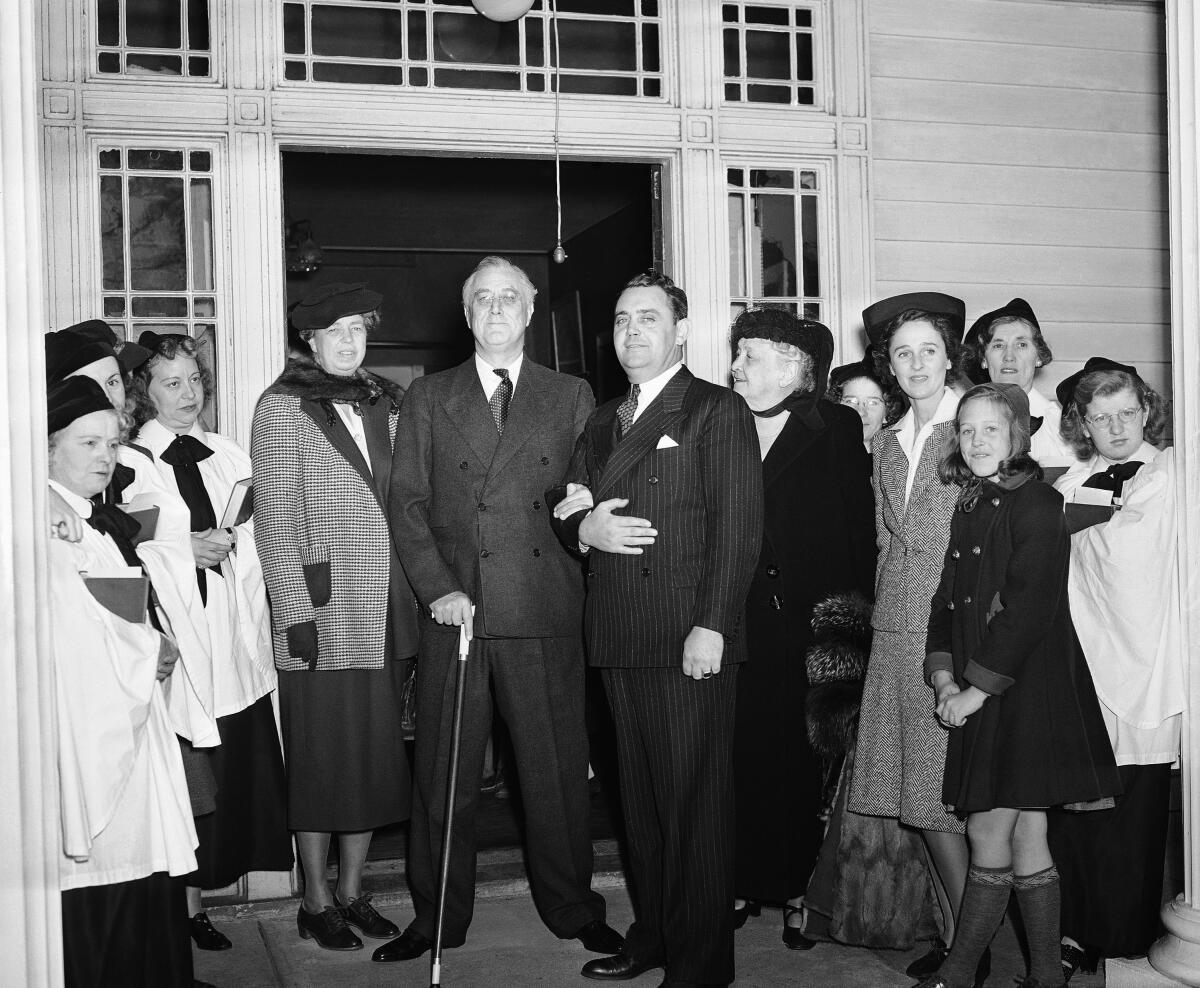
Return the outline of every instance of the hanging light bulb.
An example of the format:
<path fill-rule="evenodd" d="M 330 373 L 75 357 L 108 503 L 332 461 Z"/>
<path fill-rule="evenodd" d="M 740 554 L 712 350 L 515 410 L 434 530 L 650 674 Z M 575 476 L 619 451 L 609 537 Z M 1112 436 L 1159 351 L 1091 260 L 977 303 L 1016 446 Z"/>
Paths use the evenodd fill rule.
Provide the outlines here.
<path fill-rule="evenodd" d="M 472 0 L 472 4 L 477 11 L 486 18 L 498 22 L 509 22 L 517 20 L 526 14 L 532 8 L 534 0 Z"/>
<path fill-rule="evenodd" d="M 560 137 L 560 95 L 561 83 L 560 70 L 561 54 L 559 44 L 557 13 L 557 0 L 551 0 L 551 16 L 554 35 L 554 72 L 555 106 L 554 135 L 557 231 L 557 242 L 552 254 L 553 263 L 562 264 L 568 258 L 562 243 L 562 207 L 561 184 L 561 167 L 559 141 Z"/>

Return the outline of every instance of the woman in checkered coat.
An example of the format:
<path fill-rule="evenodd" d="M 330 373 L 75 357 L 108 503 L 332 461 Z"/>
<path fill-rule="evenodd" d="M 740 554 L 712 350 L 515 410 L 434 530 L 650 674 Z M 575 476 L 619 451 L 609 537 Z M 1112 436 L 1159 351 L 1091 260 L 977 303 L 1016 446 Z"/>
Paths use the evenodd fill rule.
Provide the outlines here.
<path fill-rule="evenodd" d="M 887 387 L 890 425 L 875 435 L 872 447 L 878 557 L 872 647 L 864 688 L 848 807 L 850 813 L 898 819 L 903 826 L 921 831 L 933 865 L 932 874 L 948 932 L 952 931 L 967 872 L 968 858 L 963 824 L 942 805 L 942 779 L 947 743 L 946 731 L 932 715 L 933 694 L 922 673 L 931 601 L 938 585 L 958 488 L 941 483 L 937 467 L 953 441 L 958 394 L 947 385 L 957 383 L 965 310 L 962 301 L 937 293 L 911 293 L 877 302 L 862 313 L 876 355 L 876 370 Z M 866 882 L 876 895 L 919 896 L 913 903 L 896 901 L 894 910 L 871 902 L 865 914 L 890 917 L 895 925 L 917 923 L 921 889 L 889 889 L 886 882 Z M 893 941 L 911 941 L 914 929 L 889 931 Z"/>
<path fill-rule="evenodd" d="M 271 600 L 274 643 L 288 781 L 288 825 L 295 833 L 306 881 L 297 920 L 299 935 L 329 949 L 354 950 L 363 946 L 348 924 L 366 936 L 385 939 L 398 935 L 398 928 L 375 911 L 361 889 L 361 875 L 373 829 L 407 818 L 410 807 L 410 778 L 400 727 L 400 696 L 409 659 L 417 650 L 415 604 L 391 539 L 386 513 L 400 392 L 395 384 L 361 369 L 368 331 L 377 324 L 380 296 L 363 285 L 332 284 L 314 290 L 293 310 L 292 320 L 313 354 L 293 357 L 279 378 L 260 398 L 253 421 L 251 444 L 259 552 Z M 333 893 L 324 879 L 330 835 L 339 834 L 339 878 Z"/>

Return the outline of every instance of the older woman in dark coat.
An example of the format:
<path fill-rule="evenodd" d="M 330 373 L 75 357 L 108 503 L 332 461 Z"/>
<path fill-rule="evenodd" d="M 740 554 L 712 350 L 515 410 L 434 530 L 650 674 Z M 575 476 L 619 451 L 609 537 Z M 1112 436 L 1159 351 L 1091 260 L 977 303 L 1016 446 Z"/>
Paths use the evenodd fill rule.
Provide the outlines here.
<path fill-rule="evenodd" d="M 378 322 L 379 295 L 362 285 L 331 284 L 314 290 L 293 310 L 292 320 L 313 354 L 293 357 L 279 378 L 260 398 L 253 421 L 251 447 L 260 556 L 272 603 L 275 660 L 279 673 L 281 722 L 288 767 L 288 825 L 296 834 L 306 887 L 297 920 L 299 934 L 328 949 L 357 950 L 363 945 L 347 924 L 372 938 L 394 938 L 399 928 L 378 914 L 361 889 L 361 876 L 373 829 L 408 817 L 411 785 L 400 725 L 400 697 L 407 661 L 417 650 L 415 604 L 392 543 L 386 513 L 400 394 L 397 386 L 362 369 L 368 331 Z M 324 880 L 328 847 L 332 832 L 339 833 L 339 874 L 335 898 Z"/>
<path fill-rule="evenodd" d="M 742 901 L 735 904 L 739 923 L 763 901 L 785 904 L 784 943 L 795 949 L 813 945 L 801 935 L 800 903 L 822 839 L 822 766 L 806 738 L 804 710 L 807 687 L 805 652 L 812 640 L 813 605 L 835 592 L 858 590 L 869 597 L 873 590 L 875 557 L 870 461 L 863 446 L 861 422 L 851 410 L 822 399 L 833 351 L 832 335 L 825 326 L 778 309 L 753 309 L 743 313 L 733 325 L 733 386 L 753 410 L 763 459 L 765 515 L 762 549 L 747 602 L 748 661 L 739 680 L 735 727 L 734 770 L 737 811 L 735 890 Z"/>

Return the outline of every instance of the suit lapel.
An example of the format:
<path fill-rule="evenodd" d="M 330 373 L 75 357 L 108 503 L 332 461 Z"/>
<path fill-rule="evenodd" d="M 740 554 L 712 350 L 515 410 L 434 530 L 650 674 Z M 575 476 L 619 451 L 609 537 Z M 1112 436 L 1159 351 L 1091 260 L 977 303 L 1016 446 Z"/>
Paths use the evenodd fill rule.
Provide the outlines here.
<path fill-rule="evenodd" d="M 370 490 L 379 498 L 380 494 L 370 468 L 353 438 L 335 410 L 331 416 L 320 403 L 307 399 L 302 399 L 301 403 L 302 407 L 330 443 L 360 475 Z M 381 505 L 386 509 L 386 502 L 382 500 Z M 370 434 L 368 430 L 368 442 Z"/>
<path fill-rule="evenodd" d="M 548 372 L 539 365 L 533 363 L 526 357 L 522 364 L 518 381 L 510 403 L 503 433 L 495 450 L 489 470 L 489 479 L 502 469 L 536 430 L 543 426 L 550 411 L 550 399 L 547 389 L 542 387 Z M 489 410 L 489 422 L 494 426 Z"/>
<path fill-rule="evenodd" d="M 791 413 L 780 434 L 772 445 L 763 463 L 764 479 L 764 487 L 768 487 L 782 475 L 800 455 L 804 453 L 821 434 L 824 424 L 814 404 Z"/>
<path fill-rule="evenodd" d="M 625 474 L 650 451 L 656 448 L 657 442 L 662 435 L 669 434 L 670 425 L 679 418 L 684 398 L 693 378 L 686 367 L 682 367 L 671 379 L 663 390 L 638 418 L 626 436 L 616 444 L 603 469 L 598 489 L 594 494 L 597 504 Z"/>
<path fill-rule="evenodd" d="M 456 369 L 448 393 L 442 403 L 450 421 L 463 436 L 481 463 L 490 464 L 495 452 L 496 426 L 477 374 L 473 356 Z"/>
<path fill-rule="evenodd" d="M 937 472 L 938 465 L 946 451 L 949 438 L 955 433 L 953 420 L 934 424 L 921 452 L 912 490 L 909 495 L 906 506 L 913 503 L 916 494 L 932 484 L 942 484 Z"/>
<path fill-rule="evenodd" d="M 908 460 L 900 446 L 895 429 L 887 429 L 880 448 L 880 481 L 882 490 L 888 502 L 892 513 L 896 519 L 903 519 L 906 506 L 905 487 L 908 465 Z"/>

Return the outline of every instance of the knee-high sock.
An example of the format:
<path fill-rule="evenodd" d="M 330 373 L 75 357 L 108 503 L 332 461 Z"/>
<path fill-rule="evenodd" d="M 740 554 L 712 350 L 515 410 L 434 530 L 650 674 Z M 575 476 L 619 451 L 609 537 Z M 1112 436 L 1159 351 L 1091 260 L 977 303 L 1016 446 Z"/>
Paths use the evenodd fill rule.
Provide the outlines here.
<path fill-rule="evenodd" d="M 1013 874 L 1010 867 L 996 869 L 972 866 L 969 870 L 953 945 L 950 953 L 938 973 L 955 984 L 972 985 L 981 955 L 990 944 L 1007 908 L 1013 884 Z"/>
<path fill-rule="evenodd" d="M 1048 868 L 1028 876 L 1014 876 L 1014 884 L 1019 907 L 1026 932 L 1030 956 L 1030 976 L 1047 985 L 1061 985 L 1063 976 L 1060 958 L 1060 883 L 1057 868 L 1053 864 Z"/>

